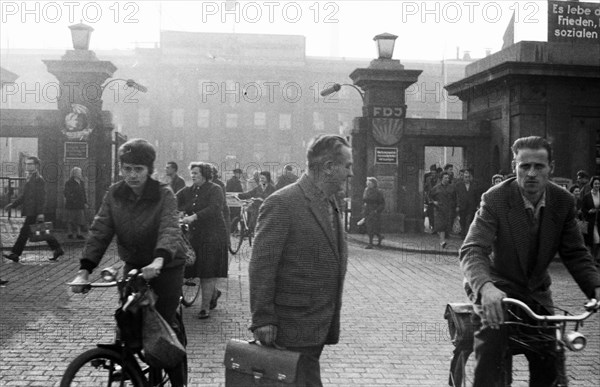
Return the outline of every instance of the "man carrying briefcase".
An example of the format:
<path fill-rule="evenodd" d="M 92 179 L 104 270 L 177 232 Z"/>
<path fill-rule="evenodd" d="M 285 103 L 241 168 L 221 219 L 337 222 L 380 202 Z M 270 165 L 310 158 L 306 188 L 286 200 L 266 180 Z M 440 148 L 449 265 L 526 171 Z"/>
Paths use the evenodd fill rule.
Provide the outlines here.
<path fill-rule="evenodd" d="M 45 181 L 39 173 L 40 161 L 36 156 L 31 156 L 26 159 L 26 171 L 27 179 L 22 192 L 15 201 L 5 206 L 5 211 L 18 206 L 22 206 L 22 215 L 26 217 L 18 237 L 14 245 L 10 254 L 4 254 L 4 257 L 15 262 L 19 262 L 20 257 L 31 234 L 31 226 L 39 222 L 44 222 L 44 213 L 46 200 L 45 185 Z M 49 260 L 54 261 L 64 254 L 64 252 L 59 243 L 53 235 L 49 235 L 45 240 L 49 246 L 53 251 L 53 256 Z"/>
<path fill-rule="evenodd" d="M 320 135 L 313 139 L 309 145 L 307 154 L 308 172 L 297 181 L 270 195 L 260 207 L 253 250 L 249 267 L 250 301 L 254 338 L 266 345 L 276 345 L 302 354 L 302 361 L 306 366 L 301 368 L 302 376 L 306 378 L 305 386 L 322 386 L 319 359 L 325 344 L 335 344 L 339 341 L 340 327 L 340 313 L 344 280 L 347 266 L 347 247 L 341 214 L 335 195 L 345 188 L 347 178 L 352 176 L 352 155 L 350 146 L 345 138 L 334 135 Z"/>

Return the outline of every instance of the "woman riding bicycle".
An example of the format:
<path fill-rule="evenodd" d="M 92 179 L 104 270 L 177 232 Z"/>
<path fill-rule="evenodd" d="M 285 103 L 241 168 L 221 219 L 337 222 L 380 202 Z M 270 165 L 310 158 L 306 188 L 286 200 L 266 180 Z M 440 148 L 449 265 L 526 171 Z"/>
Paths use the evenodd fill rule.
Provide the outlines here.
<path fill-rule="evenodd" d="M 80 263 L 80 271 L 72 284 L 82 284 L 70 287 L 74 293 L 82 293 L 85 289 L 85 284 L 89 284 L 89 275 L 98 265 L 115 235 L 117 239 L 118 254 L 125 263 L 124 272 L 136 269 L 140 270 L 146 280 L 150 280 L 150 285 L 158 297 L 155 307 L 165 320 L 173 327 L 181 342 L 183 327 L 179 327 L 176 318 L 176 313 L 180 300 L 183 279 L 185 259 L 180 228 L 178 224 L 177 202 L 173 191 L 166 185 L 158 182 L 150 177 L 153 171 L 156 152 L 150 143 L 142 139 L 132 139 L 123 144 L 119 149 L 118 154 L 123 180 L 111 186 L 104 198 L 100 209 L 91 225 Z M 173 386 L 184 386 L 187 382 L 186 360 L 173 368 L 166 370 Z"/>

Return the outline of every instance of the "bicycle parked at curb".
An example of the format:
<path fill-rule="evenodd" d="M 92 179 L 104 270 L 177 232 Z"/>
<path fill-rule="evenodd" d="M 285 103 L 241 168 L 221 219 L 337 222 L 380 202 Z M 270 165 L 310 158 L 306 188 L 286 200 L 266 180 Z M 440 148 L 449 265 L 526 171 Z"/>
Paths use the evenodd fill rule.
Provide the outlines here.
<path fill-rule="evenodd" d="M 497 386 L 509 387 L 512 383 L 512 356 L 527 351 L 554 353 L 558 379 L 554 385 L 549 387 L 567 387 L 569 379 L 566 364 L 566 349 L 573 351 L 582 351 L 587 343 L 586 338 L 578 331 L 584 321 L 600 309 L 600 301 L 592 299 L 584 306 L 585 312 L 578 315 L 572 315 L 563 310 L 564 315 L 539 315 L 533 312 L 529 306 L 520 300 L 509 298 L 503 298 L 507 318 L 503 324 L 509 328 L 508 337 L 508 349 L 502 365 L 502 380 L 499 380 Z M 454 354 L 450 367 L 449 385 L 466 387 L 472 385 L 472 367 L 469 356 L 473 350 L 474 334 L 480 327 L 472 322 L 473 308 L 471 304 L 463 303 L 455 303 L 447 305 L 444 317 L 448 320 L 450 336 L 455 347 Z M 572 330 L 567 331 L 568 326 L 572 326 Z M 532 321 L 527 321 L 524 315 Z"/>
<path fill-rule="evenodd" d="M 85 292 L 98 287 L 117 287 L 119 295 L 119 307 L 115 313 L 116 327 L 115 342 L 108 344 L 97 344 L 97 348 L 89 349 L 78 356 L 68 365 L 60 383 L 60 387 L 121 386 L 144 387 L 155 387 L 170 386 L 168 375 L 164 370 L 151 367 L 146 363 L 139 335 L 141 331 L 141 313 L 131 322 L 131 317 L 125 318 L 124 315 L 149 287 L 148 283 L 137 270 L 133 270 L 120 280 L 116 280 L 116 270 L 108 268 L 102 271 L 102 277 L 105 282 L 97 282 L 86 285 Z M 176 318 L 181 331 L 181 338 L 184 348 L 187 343 L 181 307 L 176 312 Z"/>
<path fill-rule="evenodd" d="M 240 199 L 236 197 L 240 207 L 240 216 L 235 217 L 231 222 L 230 231 L 230 242 L 229 249 L 231 253 L 235 255 L 239 250 L 245 238 L 247 238 L 250 246 L 252 246 L 252 240 L 254 236 L 253 231 L 250 225 L 248 210 L 254 203 L 258 201 L 262 202 L 262 199 L 254 198 L 246 200 Z"/>

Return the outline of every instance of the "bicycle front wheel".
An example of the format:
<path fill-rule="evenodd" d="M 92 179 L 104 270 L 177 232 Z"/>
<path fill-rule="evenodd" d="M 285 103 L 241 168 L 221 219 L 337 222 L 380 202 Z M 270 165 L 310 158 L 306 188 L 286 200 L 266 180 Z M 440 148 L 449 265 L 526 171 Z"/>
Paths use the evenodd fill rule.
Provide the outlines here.
<path fill-rule="evenodd" d="M 244 238 L 245 232 L 245 228 L 242 222 L 239 217 L 235 217 L 232 223 L 230 237 L 230 242 L 229 249 L 231 254 L 235 255 L 239 250 L 242 244 Z"/>
<path fill-rule="evenodd" d="M 200 278 L 195 277 L 193 278 L 184 278 L 182 289 L 182 298 L 181 303 L 186 307 L 192 306 L 195 301 L 198 297 L 201 290 Z"/>
<path fill-rule="evenodd" d="M 116 351 L 105 348 L 96 348 L 84 352 L 72 361 L 67 368 L 61 380 L 60 387 L 126 386 L 129 387 L 145 387 L 145 380 L 139 368 L 122 358 L 121 354 Z"/>

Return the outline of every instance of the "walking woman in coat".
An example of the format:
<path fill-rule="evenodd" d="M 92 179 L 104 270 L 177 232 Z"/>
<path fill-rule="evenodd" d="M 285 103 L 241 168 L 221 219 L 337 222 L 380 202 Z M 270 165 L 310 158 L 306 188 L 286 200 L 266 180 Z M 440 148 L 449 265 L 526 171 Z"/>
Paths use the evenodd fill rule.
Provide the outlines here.
<path fill-rule="evenodd" d="M 157 296 L 155 307 L 160 314 L 174 329 L 180 341 L 185 344 L 184 328 L 179 325 L 176 313 L 179 303 L 183 281 L 185 258 L 182 235 L 178 223 L 177 201 L 170 187 L 151 178 L 156 154 L 154 147 L 144 139 L 130 139 L 119 148 L 118 153 L 123 180 L 110 186 L 90 228 L 80 263 L 80 269 L 76 278 L 71 284 L 71 288 L 74 293 L 85 292 L 85 285 L 89 283 L 89 275 L 100 263 L 115 235 L 119 257 L 125 262 L 123 274 L 136 268 L 150 284 Z M 187 360 L 182 360 L 177 366 L 167 370 L 172 386 L 185 386 L 187 382 Z"/>
<path fill-rule="evenodd" d="M 382 192 L 377 188 L 378 182 L 376 178 L 368 176 L 366 184 L 367 186 L 363 194 L 363 216 L 365 220 L 367 232 L 369 239 L 369 244 L 364 248 L 369 249 L 373 249 L 373 238 L 376 234 L 378 238 L 378 246 L 381 246 L 381 243 L 384 237 L 381 233 L 381 214 L 385 207 L 385 200 Z"/>
<path fill-rule="evenodd" d="M 66 219 L 68 230 L 68 238 L 71 239 L 74 237 L 78 239 L 85 239 L 80 230 L 86 225 L 85 216 L 85 211 L 87 204 L 86 192 L 82 178 L 82 170 L 78 167 L 74 167 L 71 171 L 70 178 L 65 184 L 64 190 Z"/>
<path fill-rule="evenodd" d="M 201 280 L 202 296 L 201 308 L 198 318 L 205 319 L 209 317 L 210 310 L 217 306 L 217 301 L 221 293 L 216 287 L 217 279 L 228 277 L 228 235 L 223 214 L 224 196 L 220 187 L 211 181 L 213 177 L 211 164 L 201 162 L 192 162 L 189 167 L 193 185 L 180 190 L 177 195 L 178 207 L 184 214 L 182 220 L 184 224 L 188 224 L 190 241 L 196 253 L 196 269 Z"/>
<path fill-rule="evenodd" d="M 589 247 L 597 265 L 600 263 L 599 260 L 598 253 L 600 249 L 600 236 L 599 232 L 600 228 L 600 176 L 593 176 L 590 182 L 591 191 L 584 196 L 582 200 L 582 212 L 585 219 L 588 223 L 588 230 L 585 239 L 586 245 Z"/>

